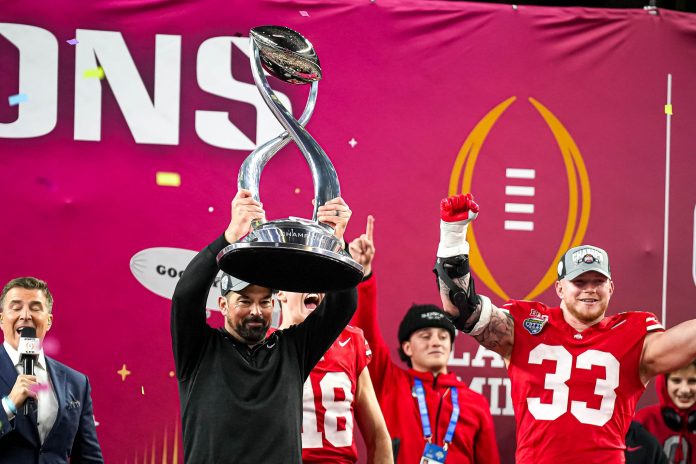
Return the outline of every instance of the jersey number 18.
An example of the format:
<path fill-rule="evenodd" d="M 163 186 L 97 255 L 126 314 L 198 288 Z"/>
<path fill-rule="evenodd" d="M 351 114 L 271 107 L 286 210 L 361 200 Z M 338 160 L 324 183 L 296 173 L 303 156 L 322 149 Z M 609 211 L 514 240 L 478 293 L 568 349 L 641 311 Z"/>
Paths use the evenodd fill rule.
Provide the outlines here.
<path fill-rule="evenodd" d="M 351 406 L 353 399 L 350 380 L 347 374 L 343 372 L 327 372 L 319 383 L 321 398 L 321 403 L 325 411 L 323 429 L 327 440 L 335 447 L 351 446 L 353 439 L 353 416 L 351 410 Z M 322 448 L 322 432 L 318 430 L 315 397 L 310 379 L 306 379 L 303 390 L 303 431 L 301 435 L 303 448 Z M 336 389 L 343 389 L 345 399 L 336 400 L 335 395 Z M 345 430 L 338 430 L 338 417 L 343 417 L 345 421 Z"/>

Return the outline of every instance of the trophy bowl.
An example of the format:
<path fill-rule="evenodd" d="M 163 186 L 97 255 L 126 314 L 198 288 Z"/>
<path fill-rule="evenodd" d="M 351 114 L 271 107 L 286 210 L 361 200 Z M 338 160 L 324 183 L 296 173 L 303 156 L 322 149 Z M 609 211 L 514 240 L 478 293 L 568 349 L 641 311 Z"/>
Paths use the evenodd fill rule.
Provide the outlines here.
<path fill-rule="evenodd" d="M 247 157 L 239 171 L 238 187 L 251 191 L 254 199 L 259 200 L 260 175 L 267 162 L 291 140 L 297 144 L 310 168 L 314 185 L 315 205 L 312 220 L 293 217 L 252 224 L 252 231 L 243 239 L 224 248 L 217 256 L 218 267 L 225 272 L 252 284 L 279 290 L 320 293 L 355 287 L 363 278 L 363 269 L 343 248 L 343 242 L 337 239 L 332 228 L 317 221 L 317 209 L 328 201 L 341 195 L 336 171 L 326 153 L 304 128 L 314 109 L 318 82 L 322 75 L 317 56 L 311 43 L 297 32 L 283 26 L 262 26 L 251 30 L 252 73 L 257 87 L 267 106 L 285 129 L 282 134 L 258 147 Z M 306 108 L 299 120 L 295 120 L 291 113 L 284 107 L 271 88 L 262 70 L 290 84 L 312 84 Z"/>
<path fill-rule="evenodd" d="M 252 231 L 244 240 L 228 246 L 218 254 L 218 265 L 222 270 L 248 282 L 274 289 L 280 289 L 295 292 L 324 292 L 344 289 L 357 285 L 363 277 L 363 269 L 343 248 L 343 243 L 334 237 L 329 227 L 302 218 L 289 218 L 264 223 Z"/>

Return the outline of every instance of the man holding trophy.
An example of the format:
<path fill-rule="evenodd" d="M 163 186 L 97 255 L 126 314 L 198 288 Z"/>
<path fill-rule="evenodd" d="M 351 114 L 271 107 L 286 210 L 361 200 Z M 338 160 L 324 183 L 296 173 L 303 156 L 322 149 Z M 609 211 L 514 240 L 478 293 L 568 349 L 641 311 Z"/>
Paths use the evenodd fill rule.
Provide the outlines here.
<path fill-rule="evenodd" d="M 239 172 L 239 189 L 232 202 L 231 221 L 224 233 L 194 257 L 179 280 L 172 299 L 171 330 L 181 405 L 184 454 L 186 464 L 207 463 L 300 463 L 302 458 L 301 438 L 303 385 L 309 374 L 351 319 L 357 304 L 356 286 L 363 276 L 362 268 L 344 249 L 343 234 L 352 212 L 341 198 L 336 172 L 326 154 L 303 127 L 313 110 L 321 71 L 312 44 L 293 30 L 276 26 L 265 26 L 251 30 L 252 69 L 257 87 L 267 104 L 286 131 L 257 148 L 247 157 Z M 315 206 L 312 220 L 295 218 L 267 221 L 258 195 L 260 175 L 265 164 L 291 139 L 297 144 L 310 167 L 315 187 Z M 326 292 L 325 300 L 301 323 L 266 336 L 271 320 L 274 289 L 302 292 Z M 262 64 L 268 72 L 287 82 L 312 84 L 308 103 L 301 118 L 296 121 L 274 94 L 263 73 Z M 219 307 L 225 319 L 224 327 L 213 329 L 206 324 L 206 299 L 219 269 L 223 271 Z"/>
<path fill-rule="evenodd" d="M 265 218 L 261 204 L 251 198 L 249 191 L 238 191 L 232 203 L 232 219 L 225 233 L 200 252 L 189 264 L 177 286 L 173 297 L 171 327 L 183 422 L 184 458 L 186 463 L 301 463 L 302 386 L 309 373 L 350 320 L 356 307 L 355 289 L 327 293 L 325 300 L 303 323 L 264 338 L 271 321 L 272 305 L 272 289 L 246 283 L 224 274 L 221 283 L 222 295 L 219 300 L 221 310 L 225 318 L 225 328 L 214 329 L 206 324 L 205 304 L 208 292 L 218 272 L 215 257 L 226 245 L 237 241 L 250 230 L 252 220 Z M 319 208 L 319 221 L 336 225 L 336 232 L 341 235 L 351 213 L 340 197 Z"/>

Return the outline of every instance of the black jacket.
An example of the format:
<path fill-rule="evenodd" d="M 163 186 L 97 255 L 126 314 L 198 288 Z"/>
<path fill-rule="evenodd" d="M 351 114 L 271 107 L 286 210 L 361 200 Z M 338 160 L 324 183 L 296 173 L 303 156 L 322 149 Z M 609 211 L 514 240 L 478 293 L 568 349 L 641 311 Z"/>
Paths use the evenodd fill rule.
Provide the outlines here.
<path fill-rule="evenodd" d="M 235 339 L 223 329 L 213 329 L 207 325 L 205 310 L 207 296 L 218 270 L 215 258 L 218 252 L 228 244 L 223 235 L 200 252 L 187 267 L 176 288 L 172 301 L 171 330 L 181 406 L 185 463 L 245 464 L 301 463 L 302 387 L 310 372 L 349 322 L 356 308 L 357 296 L 355 289 L 327 294 L 321 305 L 300 324 L 274 333 L 261 344 L 251 348 Z"/>
<path fill-rule="evenodd" d="M 632 420 L 626 438 L 626 449 L 625 453 L 626 459 L 626 464 L 667 464 L 667 458 L 658 440 L 639 423 Z"/>

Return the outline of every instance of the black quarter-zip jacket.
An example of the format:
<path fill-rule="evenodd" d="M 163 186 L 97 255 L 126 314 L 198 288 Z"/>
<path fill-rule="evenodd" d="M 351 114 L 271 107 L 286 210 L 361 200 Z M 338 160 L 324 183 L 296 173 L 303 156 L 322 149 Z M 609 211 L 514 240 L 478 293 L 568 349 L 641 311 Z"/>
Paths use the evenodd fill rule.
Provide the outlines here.
<path fill-rule="evenodd" d="M 302 400 L 303 385 L 310 372 L 349 322 L 356 308 L 357 296 L 355 289 L 328 293 L 317 309 L 309 315 L 303 323 L 275 332 L 261 344 L 251 347 L 235 339 L 223 329 L 214 329 L 207 325 L 205 311 L 207 296 L 218 270 L 215 257 L 228 244 L 223 235 L 197 254 L 185 270 L 176 288 L 172 301 L 171 330 L 182 417 L 184 460 L 186 464 L 211 463 L 220 464 L 301 463 L 301 446 Z"/>

